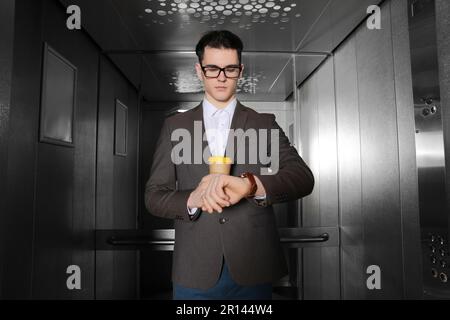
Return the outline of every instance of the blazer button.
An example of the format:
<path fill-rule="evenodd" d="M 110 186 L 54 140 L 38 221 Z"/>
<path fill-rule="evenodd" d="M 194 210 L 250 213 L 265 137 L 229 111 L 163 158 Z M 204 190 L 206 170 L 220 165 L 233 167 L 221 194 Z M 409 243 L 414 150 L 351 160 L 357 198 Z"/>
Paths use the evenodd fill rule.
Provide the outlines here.
<path fill-rule="evenodd" d="M 225 224 L 227 220 L 226 218 L 220 218 L 219 221 L 220 224 Z"/>

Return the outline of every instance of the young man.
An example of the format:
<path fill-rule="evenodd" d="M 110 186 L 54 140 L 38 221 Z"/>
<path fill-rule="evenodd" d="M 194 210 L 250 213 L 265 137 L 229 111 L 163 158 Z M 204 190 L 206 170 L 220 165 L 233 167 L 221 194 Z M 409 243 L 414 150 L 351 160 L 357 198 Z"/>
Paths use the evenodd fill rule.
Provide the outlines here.
<path fill-rule="evenodd" d="M 242 75 L 244 67 L 241 61 L 242 41 L 233 33 L 224 30 L 209 32 L 202 37 L 195 48 L 199 61 L 195 66 L 198 77 L 203 82 L 205 93 L 202 103 L 189 111 L 169 117 L 164 122 L 155 153 L 150 177 L 146 185 L 145 196 L 146 207 L 151 214 L 161 217 L 175 219 L 175 230 L 176 238 L 173 258 L 172 275 L 174 299 L 271 299 L 272 283 L 288 273 L 279 239 L 272 204 L 298 199 L 312 193 L 314 179 L 311 171 L 291 145 L 272 115 L 259 113 L 242 105 L 236 98 L 237 81 Z M 270 154 L 278 160 L 274 174 L 261 174 L 268 163 L 248 161 L 254 153 L 251 149 L 255 144 L 242 139 L 229 136 L 230 129 L 265 133 L 271 131 L 271 135 L 258 135 L 258 146 L 263 142 L 271 147 Z M 192 154 L 191 160 L 196 158 L 195 153 L 201 152 L 201 164 L 194 161 L 179 163 L 173 160 L 173 148 L 180 142 L 173 139 L 172 132 L 189 132 L 193 137 L 189 149 L 183 151 Z M 203 156 L 203 150 L 206 155 L 229 156 L 234 160 L 230 174 L 209 174 L 209 167 Z M 206 138 L 197 145 L 195 137 L 199 122 Z M 235 147 L 244 140 L 244 147 Z M 232 144 L 235 148 L 228 148 Z"/>

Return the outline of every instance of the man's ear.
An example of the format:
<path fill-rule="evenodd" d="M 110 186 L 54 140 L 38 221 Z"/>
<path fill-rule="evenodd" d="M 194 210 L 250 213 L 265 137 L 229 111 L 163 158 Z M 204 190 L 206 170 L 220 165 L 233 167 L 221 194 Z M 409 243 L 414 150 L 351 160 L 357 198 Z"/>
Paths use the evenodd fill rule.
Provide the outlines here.
<path fill-rule="evenodd" d="M 239 77 L 240 79 L 242 77 L 244 68 L 244 64 L 241 64 L 241 71 Z"/>
<path fill-rule="evenodd" d="M 197 76 L 199 79 L 199 80 L 203 82 L 203 73 L 201 69 L 201 67 L 199 63 L 196 63 L 195 66 Z"/>

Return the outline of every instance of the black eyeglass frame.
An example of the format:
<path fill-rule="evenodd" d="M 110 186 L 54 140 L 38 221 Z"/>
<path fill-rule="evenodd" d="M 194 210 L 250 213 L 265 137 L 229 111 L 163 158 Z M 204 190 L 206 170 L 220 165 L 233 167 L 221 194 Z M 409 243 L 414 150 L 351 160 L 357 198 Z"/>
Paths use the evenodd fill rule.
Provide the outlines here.
<path fill-rule="evenodd" d="M 242 70 L 242 65 L 230 65 L 223 68 L 218 67 L 220 66 L 212 65 L 208 65 L 206 66 L 200 65 L 204 75 L 205 75 L 206 78 L 218 78 L 222 72 L 224 73 L 225 77 L 231 79 L 235 79 L 239 78 L 240 75 Z M 225 70 L 225 69 L 229 68 L 238 68 L 239 70 L 239 74 L 235 77 L 228 77 Z M 206 76 L 206 68 L 215 68 L 219 69 L 219 71 L 218 75 L 214 77 L 208 76 Z"/>

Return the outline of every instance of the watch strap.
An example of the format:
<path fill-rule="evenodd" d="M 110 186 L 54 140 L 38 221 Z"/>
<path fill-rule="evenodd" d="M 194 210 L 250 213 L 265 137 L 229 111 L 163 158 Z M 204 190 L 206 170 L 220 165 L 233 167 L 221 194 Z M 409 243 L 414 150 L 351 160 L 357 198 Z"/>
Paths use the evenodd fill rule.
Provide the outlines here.
<path fill-rule="evenodd" d="M 245 197 L 253 197 L 255 194 L 257 190 L 257 186 L 256 181 L 253 174 L 249 172 L 245 172 L 240 175 L 240 177 L 244 178 L 248 178 L 251 184 L 250 193 Z"/>

